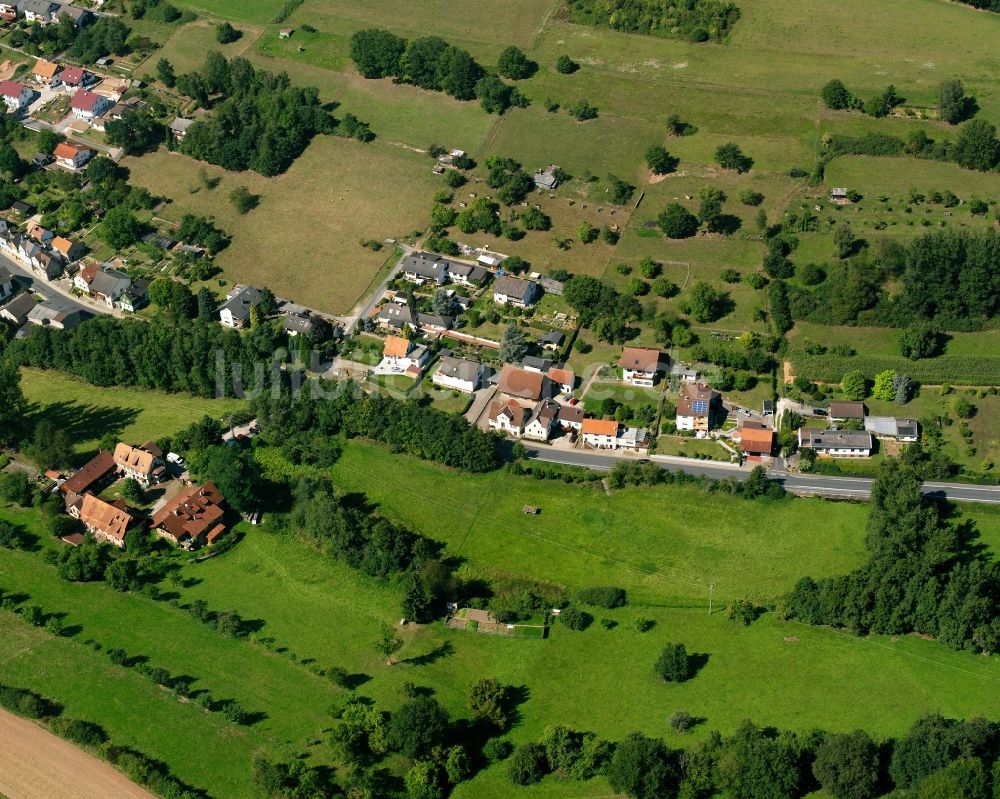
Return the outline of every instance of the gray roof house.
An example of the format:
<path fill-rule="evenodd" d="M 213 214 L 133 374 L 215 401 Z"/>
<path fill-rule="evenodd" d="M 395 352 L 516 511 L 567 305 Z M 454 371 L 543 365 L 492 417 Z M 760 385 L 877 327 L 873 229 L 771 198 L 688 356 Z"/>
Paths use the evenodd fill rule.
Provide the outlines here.
<path fill-rule="evenodd" d="M 139 279 L 130 284 L 119 298 L 117 302 L 118 306 L 124 310 L 133 313 L 145 306 L 148 302 L 148 291 L 149 281 L 145 279 Z"/>
<path fill-rule="evenodd" d="M 465 284 L 473 284 L 480 285 L 490 278 L 491 272 L 482 266 L 455 262 L 452 261 L 448 263 L 448 273 L 451 280 L 456 283 Z"/>
<path fill-rule="evenodd" d="M 0 308 L 0 319 L 1 319 L 19 327 L 27 321 L 29 312 L 39 303 L 31 293 L 23 293 Z"/>
<path fill-rule="evenodd" d="M 20 0 L 17 5 L 20 13 L 23 14 L 28 21 L 38 21 L 45 24 L 55 19 L 54 13 L 60 9 L 60 4 L 49 0 Z"/>
<path fill-rule="evenodd" d="M 39 303 L 28 312 L 27 319 L 29 323 L 41 326 L 48 326 L 58 329 L 69 329 L 74 327 L 82 321 L 81 312 L 58 298 L 53 298 Z"/>
<path fill-rule="evenodd" d="M 450 356 L 442 356 L 438 368 L 431 377 L 432 382 L 436 385 L 468 393 L 478 390 L 483 383 L 486 369 L 482 363 Z"/>
<path fill-rule="evenodd" d="M 99 299 L 103 299 L 109 306 L 113 305 L 131 285 L 131 280 L 128 275 L 112 267 L 105 265 L 96 272 L 90 286 L 90 293 Z"/>
<path fill-rule="evenodd" d="M 380 325 L 387 326 L 396 329 L 401 329 L 405 326 L 415 327 L 413 313 L 407 305 L 398 305 L 394 303 L 388 303 L 381 308 L 377 317 L 377 320 Z"/>
<path fill-rule="evenodd" d="M 536 187 L 545 190 L 551 190 L 556 188 L 559 182 L 558 177 L 559 166 L 555 165 L 550 165 L 543 170 L 536 171 L 533 175 L 533 180 Z"/>
<path fill-rule="evenodd" d="M 254 286 L 243 286 L 237 285 L 227 297 L 226 302 L 218 309 L 221 323 L 228 327 L 244 327 L 249 323 L 251 308 L 258 304 L 260 300 L 260 291 Z"/>
<path fill-rule="evenodd" d="M 889 438 L 905 442 L 915 442 L 919 437 L 919 427 L 917 421 L 911 418 L 902 418 L 875 416 L 866 416 L 864 423 L 865 430 L 880 438 Z"/>
<path fill-rule="evenodd" d="M 179 140 L 184 138 L 189 127 L 194 124 L 195 120 L 181 117 L 175 117 L 168 126 L 175 139 Z"/>
<path fill-rule="evenodd" d="M 540 290 L 538 285 L 532 281 L 522 279 L 507 275 L 497 277 L 493 287 L 494 301 L 499 304 L 509 304 L 524 307 L 532 305 L 537 301 Z"/>
<path fill-rule="evenodd" d="M 448 330 L 452 328 L 454 321 L 452 317 L 431 314 L 417 313 L 417 320 L 419 327 L 435 330 Z"/>
<path fill-rule="evenodd" d="M 405 278 L 412 282 L 420 284 L 430 281 L 442 285 L 449 280 L 449 270 L 450 262 L 441 256 L 433 253 L 418 252 L 407 256 L 403 259 L 402 270 Z"/>
<path fill-rule="evenodd" d="M 307 335 L 313 332 L 314 325 L 312 318 L 308 313 L 304 314 L 294 313 L 285 313 L 282 319 L 282 326 L 285 332 L 290 336 Z"/>
<path fill-rule="evenodd" d="M 60 4 L 53 17 L 55 20 L 64 15 L 70 18 L 78 28 L 82 27 L 90 22 L 94 16 L 89 10 L 70 4 Z"/>
<path fill-rule="evenodd" d="M 873 440 L 870 432 L 863 430 L 835 430 L 802 428 L 798 432 L 798 447 L 812 449 L 818 453 L 836 457 L 870 457 L 873 446 Z"/>
<path fill-rule="evenodd" d="M 551 330 L 539 337 L 538 342 L 544 349 L 557 350 L 562 344 L 565 338 L 564 334 L 556 330 Z"/>

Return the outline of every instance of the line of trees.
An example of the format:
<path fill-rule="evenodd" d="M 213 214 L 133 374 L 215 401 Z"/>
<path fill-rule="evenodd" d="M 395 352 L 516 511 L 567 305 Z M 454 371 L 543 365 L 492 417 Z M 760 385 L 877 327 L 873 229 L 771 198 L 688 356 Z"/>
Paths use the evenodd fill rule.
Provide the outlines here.
<path fill-rule="evenodd" d="M 466 51 L 451 44 L 437 36 L 426 36 L 411 40 L 398 36 L 385 29 L 373 28 L 356 31 L 352 36 L 350 48 L 351 56 L 360 73 L 367 79 L 391 78 L 429 90 L 443 92 L 459 100 L 467 101 L 477 99 L 488 113 L 502 113 L 512 106 L 526 107 L 528 102 L 518 89 L 502 81 L 498 75 L 485 69 Z M 535 67 L 518 48 L 510 47 L 503 51 L 498 66 L 500 73 L 514 79 L 528 77 Z"/>
<path fill-rule="evenodd" d="M 975 532 L 968 522 L 960 526 L 942 517 L 939 508 L 921 495 L 919 476 L 913 467 L 893 458 L 884 463 L 872 489 L 866 540 L 869 558 L 865 564 L 847 575 L 818 579 L 803 577 L 787 599 L 787 614 L 808 623 L 845 627 L 861 633 L 871 632 L 894 635 L 916 632 L 934 637 L 952 648 L 994 653 L 1000 650 L 1000 563 L 990 555 L 977 552 L 969 543 Z"/>
<path fill-rule="evenodd" d="M 571 18 L 578 23 L 596 25 L 607 25 L 615 30 L 665 36 L 679 36 L 695 42 L 707 41 L 711 38 L 721 41 L 729 34 L 742 14 L 734 3 L 714 0 L 569 0 Z"/>
<path fill-rule="evenodd" d="M 202 70 L 176 76 L 176 88 L 203 107 L 212 109 L 211 113 L 190 127 L 180 147 L 182 152 L 233 171 L 251 169 L 265 176 L 273 176 L 285 171 L 316 135 L 326 133 L 370 141 L 374 136 L 367 125 L 348 113 L 338 122 L 325 108 L 315 87 L 302 88 L 293 86 L 286 73 L 274 74 L 254 68 L 245 58 L 235 58 L 230 61 L 217 52 L 209 52 Z"/>

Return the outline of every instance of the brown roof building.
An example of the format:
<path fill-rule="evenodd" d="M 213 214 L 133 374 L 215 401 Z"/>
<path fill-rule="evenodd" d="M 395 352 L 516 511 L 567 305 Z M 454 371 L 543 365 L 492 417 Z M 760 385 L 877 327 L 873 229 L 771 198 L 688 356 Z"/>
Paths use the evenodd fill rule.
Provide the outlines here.
<path fill-rule="evenodd" d="M 119 441 L 116 447 L 113 458 L 116 466 L 126 477 L 130 477 L 146 485 L 157 482 L 165 474 L 165 470 L 160 451 L 152 441 L 138 447 L 134 447 Z"/>
<path fill-rule="evenodd" d="M 112 454 L 104 450 L 100 450 L 97 455 L 63 483 L 61 490 L 68 495 L 76 494 L 81 495 L 107 479 L 112 475 L 116 467 Z"/>
<path fill-rule="evenodd" d="M 623 371 L 623 380 L 632 384 L 650 387 L 654 385 L 658 373 L 664 371 L 663 356 L 659 350 L 646 348 L 624 347 L 619 363 Z"/>
<path fill-rule="evenodd" d="M 542 373 L 519 368 L 508 364 L 503 366 L 498 381 L 498 389 L 503 394 L 528 400 L 537 401 L 552 396 L 552 382 Z"/>
<path fill-rule="evenodd" d="M 835 419 L 853 419 L 864 420 L 866 410 L 864 403 L 860 401 L 834 401 L 830 403 L 830 418 Z"/>
<path fill-rule="evenodd" d="M 751 423 L 746 423 L 739 432 L 740 451 L 746 454 L 757 455 L 770 455 L 772 451 L 774 442 L 774 431 L 769 428 Z"/>
<path fill-rule="evenodd" d="M 137 523 L 138 518 L 130 513 L 127 505 L 121 499 L 111 504 L 91 493 L 85 493 L 79 507 L 78 518 L 97 539 L 124 549 L 126 532 Z"/>
<path fill-rule="evenodd" d="M 712 425 L 714 412 L 721 395 L 702 384 L 692 384 L 688 383 L 684 385 L 676 407 L 676 425 L 678 430 L 708 431 Z"/>
<path fill-rule="evenodd" d="M 156 534 L 180 546 L 187 548 L 197 545 L 212 544 L 227 530 L 223 522 L 224 512 L 224 499 L 213 482 L 207 482 L 202 486 L 190 486 L 179 493 L 165 504 L 152 516 L 151 525 Z"/>

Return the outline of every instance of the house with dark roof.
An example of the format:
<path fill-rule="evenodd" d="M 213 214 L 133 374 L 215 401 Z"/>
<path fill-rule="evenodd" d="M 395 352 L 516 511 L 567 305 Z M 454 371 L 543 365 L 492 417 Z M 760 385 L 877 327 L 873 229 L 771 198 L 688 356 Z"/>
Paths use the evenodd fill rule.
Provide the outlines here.
<path fill-rule="evenodd" d="M 53 16 L 54 21 L 58 21 L 63 16 L 67 17 L 74 23 L 77 28 L 81 28 L 88 24 L 94 19 L 94 15 L 89 10 L 70 4 L 60 4 Z"/>
<path fill-rule="evenodd" d="M 410 327 L 415 329 L 417 325 L 414 312 L 410 309 L 408 305 L 402 305 L 394 303 L 388 303 L 380 309 L 376 318 L 379 325 L 396 330 L 401 330 L 405 327 Z"/>
<path fill-rule="evenodd" d="M 148 292 L 149 280 L 145 279 L 138 279 L 130 284 L 119 297 L 116 304 L 122 310 L 131 313 L 135 313 L 148 304 L 149 300 Z"/>
<path fill-rule="evenodd" d="M 55 15 L 60 7 L 59 3 L 48 0 L 19 0 L 18 4 L 18 9 L 23 15 L 27 22 L 37 22 L 43 26 L 55 20 Z"/>
<path fill-rule="evenodd" d="M 837 458 L 865 458 L 870 457 L 873 447 L 873 441 L 872 434 L 865 430 L 837 430 L 802 428 L 798 432 L 798 445 L 800 449 L 811 449 L 820 455 Z"/>
<path fill-rule="evenodd" d="M 502 305 L 506 304 L 518 307 L 528 307 L 536 303 L 540 294 L 540 288 L 537 283 L 508 275 L 498 276 L 494 283 L 493 292 L 494 302 Z"/>
<path fill-rule="evenodd" d="M 876 416 L 867 416 L 864 421 L 864 429 L 880 439 L 890 439 L 911 444 L 919 439 L 919 424 L 914 418 L 903 418 Z"/>
<path fill-rule="evenodd" d="M 37 304 L 28 312 L 27 321 L 32 324 L 61 330 L 70 329 L 79 324 L 82 320 L 81 312 L 76 308 L 71 306 L 60 298 L 51 298 Z"/>
<path fill-rule="evenodd" d="M 564 334 L 556 330 L 551 330 L 538 338 L 538 342 L 543 349 L 557 351 L 561 346 L 565 338 Z"/>
<path fill-rule="evenodd" d="M 192 485 L 179 492 L 154 513 L 151 519 L 151 527 L 154 533 L 185 549 L 212 544 L 226 532 L 224 499 L 215 485 L 210 481 L 201 486 Z"/>
<path fill-rule="evenodd" d="M 455 283 L 465 285 L 483 285 L 490 277 L 492 273 L 482 266 L 451 261 L 448 264 L 448 275 L 450 280 Z"/>
<path fill-rule="evenodd" d="M 431 382 L 439 387 L 467 393 L 472 393 L 479 389 L 485 382 L 486 368 L 482 363 L 450 356 L 441 356 L 438 367 L 431 377 Z"/>
<path fill-rule="evenodd" d="M 0 308 L 0 318 L 14 326 L 19 327 L 27 322 L 29 313 L 39 302 L 29 291 L 21 294 Z"/>
<path fill-rule="evenodd" d="M 678 430 L 709 431 L 713 425 L 715 411 L 721 398 L 719 393 L 700 383 L 696 384 L 686 383 L 683 387 L 677 403 L 675 421 Z"/>
<path fill-rule="evenodd" d="M 260 292 L 256 287 L 248 285 L 236 285 L 227 296 L 226 300 L 218 309 L 220 321 L 224 326 L 235 328 L 244 328 L 249 325 L 251 309 L 260 302 Z"/>
<path fill-rule="evenodd" d="M 315 327 L 312 316 L 308 312 L 302 313 L 290 313 L 283 314 L 282 319 L 282 328 L 288 336 L 293 337 L 300 335 L 309 335 L 313 333 Z"/>
<path fill-rule="evenodd" d="M 419 285 L 430 282 L 441 286 L 449 280 L 449 261 L 442 256 L 435 253 L 417 252 L 405 256 L 402 263 L 402 271 L 405 279 Z"/>
<path fill-rule="evenodd" d="M 557 416 L 557 420 L 561 428 L 565 431 L 573 430 L 580 431 L 585 417 L 585 410 L 583 405 L 571 405 L 565 404 L 560 406 Z"/>

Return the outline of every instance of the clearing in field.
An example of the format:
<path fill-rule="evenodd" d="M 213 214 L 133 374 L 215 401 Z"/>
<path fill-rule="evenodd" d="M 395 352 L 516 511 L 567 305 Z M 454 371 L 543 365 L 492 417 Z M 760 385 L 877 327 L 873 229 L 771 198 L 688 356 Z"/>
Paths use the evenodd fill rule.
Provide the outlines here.
<path fill-rule="evenodd" d="M 375 252 L 361 245 L 361 240 L 403 236 L 424 226 L 432 193 L 440 185 L 430 169 L 431 161 L 424 155 L 376 141 L 367 145 L 339 138 L 319 136 L 285 174 L 269 179 L 252 172 L 234 173 L 183 156 L 162 151 L 136 159 L 124 159 L 134 182 L 172 201 L 157 212 L 165 218 L 177 222 L 186 212 L 214 216 L 218 225 L 232 235 L 233 243 L 216 258 L 227 278 L 270 288 L 277 294 L 331 313 L 347 313 L 364 292 L 392 249 Z M 247 215 L 239 215 L 227 198 L 232 190 L 242 184 L 261 197 L 259 206 Z M 200 171 L 222 179 L 214 189 L 207 189 L 199 176 Z"/>
<path fill-rule="evenodd" d="M 74 452 L 81 462 L 95 453 L 101 438 L 110 435 L 135 444 L 173 434 L 206 415 L 219 419 L 241 407 L 244 402 L 233 399 L 209 400 L 192 397 L 186 394 L 172 394 L 135 388 L 100 388 L 60 372 L 23 368 L 21 385 L 29 405 L 28 420 L 30 425 L 42 421 L 51 422 L 56 429 L 66 431 L 74 442 Z"/>
<path fill-rule="evenodd" d="M 155 64 L 162 58 L 166 58 L 171 64 L 178 75 L 199 69 L 204 65 L 206 54 L 210 51 L 218 51 L 228 58 L 241 55 L 254 44 L 262 29 L 258 27 L 243 25 L 234 26 L 243 34 L 237 41 L 227 44 L 220 44 L 217 39 L 215 25 L 205 20 L 197 20 L 181 27 L 166 43 L 137 68 L 155 75 Z"/>

